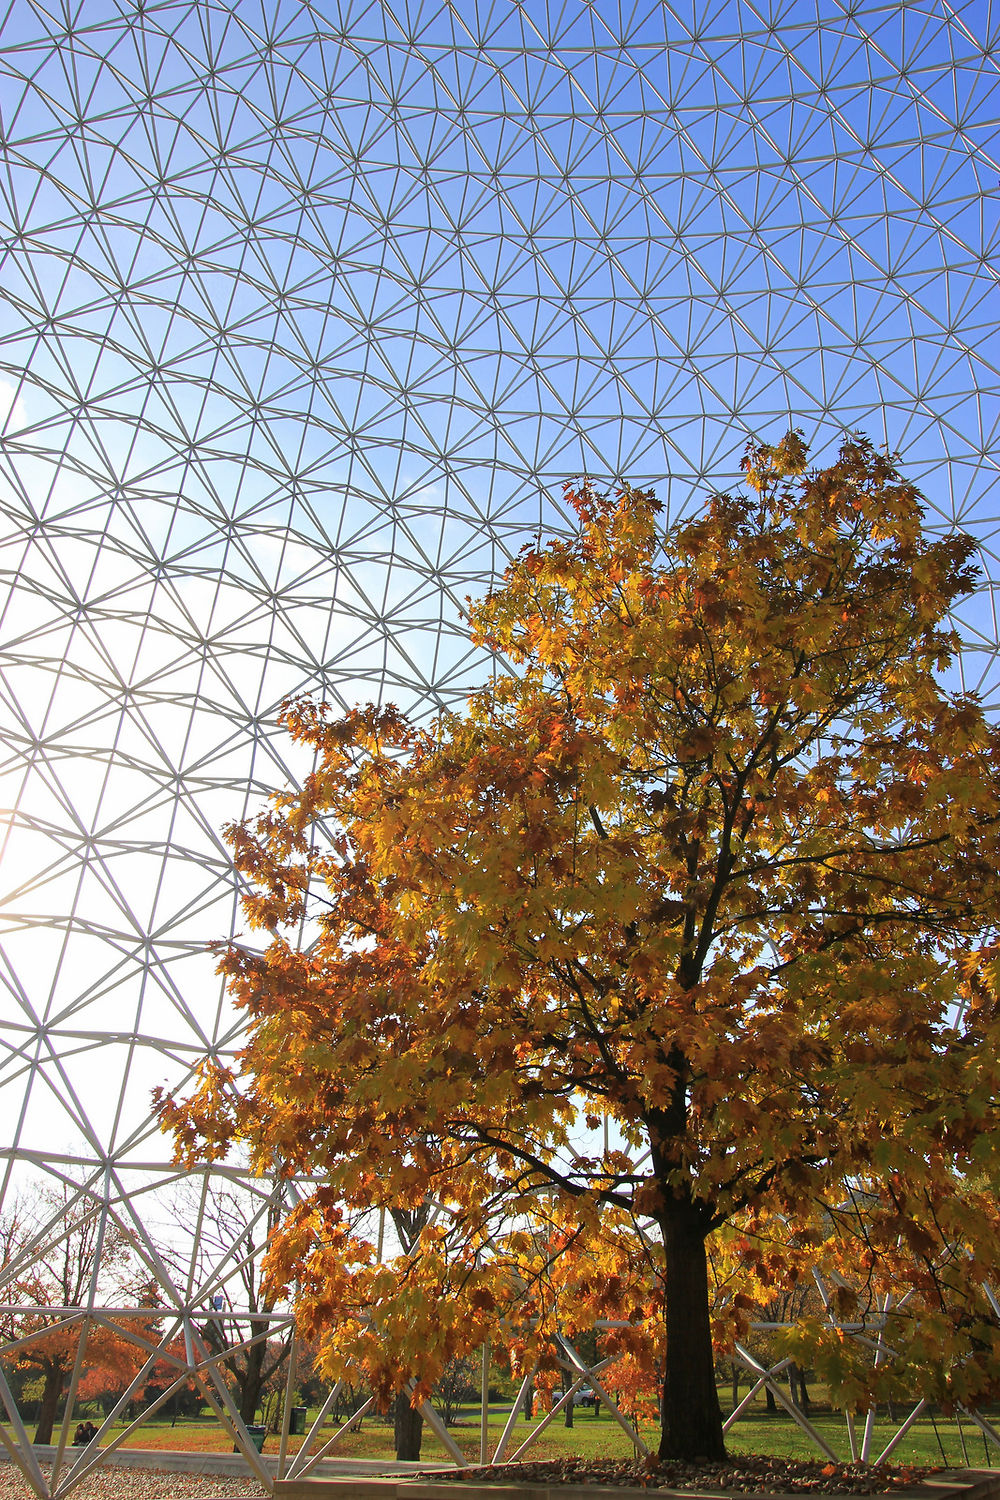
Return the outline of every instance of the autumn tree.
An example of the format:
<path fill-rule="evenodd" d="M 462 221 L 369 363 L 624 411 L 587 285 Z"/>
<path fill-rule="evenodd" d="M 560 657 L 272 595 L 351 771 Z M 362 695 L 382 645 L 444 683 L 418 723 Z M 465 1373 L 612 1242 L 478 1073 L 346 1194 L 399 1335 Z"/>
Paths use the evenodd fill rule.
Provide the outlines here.
<path fill-rule="evenodd" d="M 134 1379 L 143 1363 L 142 1355 L 135 1344 L 114 1333 L 105 1326 L 88 1345 L 86 1367 L 77 1387 L 76 1396 L 79 1403 L 98 1403 L 106 1413 L 110 1411 Z M 151 1328 L 142 1328 L 141 1334 L 154 1332 Z"/>
<path fill-rule="evenodd" d="M 665 528 L 651 494 L 571 492 L 580 527 L 572 537 L 526 548 L 471 616 L 472 636 L 514 667 L 472 697 L 466 712 L 418 729 L 389 707 L 333 718 L 324 705 L 291 704 L 286 725 L 317 756 L 314 773 L 254 822 L 229 831 L 238 867 L 254 886 L 244 905 L 251 926 L 271 935 L 265 952 L 234 942 L 221 964 L 251 1026 L 239 1077 L 210 1066 L 195 1097 L 163 1106 L 183 1157 L 210 1156 L 245 1142 L 257 1170 L 310 1174 L 321 1186 L 285 1224 L 275 1249 L 274 1276 L 298 1282 L 306 1331 L 325 1331 L 329 1361 L 364 1358 L 375 1389 L 412 1377 L 425 1393 L 448 1361 L 503 1327 L 533 1357 L 544 1357 L 557 1283 L 582 1328 L 615 1311 L 662 1361 L 662 1457 L 722 1456 L 724 1447 L 714 1373 L 706 1242 L 771 1215 L 797 1226 L 791 1260 L 820 1242 L 846 1182 L 865 1185 L 879 1206 L 869 1274 L 888 1245 L 958 1244 L 970 1299 L 949 1326 L 948 1368 L 976 1371 L 976 1391 L 998 1391 L 997 1331 L 976 1288 L 996 1262 L 998 1027 L 998 737 L 975 696 L 945 686 L 959 649 L 948 611 L 975 583 L 968 537 L 924 533 L 919 493 L 865 440 L 847 441 L 833 465 L 813 470 L 796 433 L 747 453 L 745 493 L 713 496 L 700 516 Z M 362 1204 L 419 1205 L 430 1193 L 441 1208 L 411 1255 L 381 1266 L 341 1214 Z"/>
<path fill-rule="evenodd" d="M 103 1223 L 101 1205 L 69 1180 L 60 1187 L 46 1188 L 13 1201 L 0 1224 L 0 1285 L 9 1308 L 0 1325 L 0 1336 L 16 1345 L 16 1363 L 42 1383 L 35 1443 L 50 1443 L 57 1413 L 75 1364 L 84 1327 L 80 1317 L 93 1295 L 142 1299 L 129 1240 L 114 1223 Z M 142 1364 L 143 1355 L 111 1319 L 88 1328 L 82 1395 L 87 1400 L 105 1379 L 124 1387 Z"/>

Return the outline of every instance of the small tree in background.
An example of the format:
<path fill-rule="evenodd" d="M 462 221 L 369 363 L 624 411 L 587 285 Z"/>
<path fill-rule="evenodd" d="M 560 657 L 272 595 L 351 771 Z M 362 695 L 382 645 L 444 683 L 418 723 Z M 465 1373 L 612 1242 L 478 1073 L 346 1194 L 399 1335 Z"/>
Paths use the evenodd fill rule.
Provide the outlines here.
<path fill-rule="evenodd" d="M 446 1427 L 454 1425 L 461 1406 L 478 1400 L 480 1396 L 480 1369 L 474 1357 L 468 1356 L 451 1360 L 435 1384 L 432 1395 L 437 1409 Z"/>
<path fill-rule="evenodd" d="M 571 493 L 580 524 L 574 538 L 526 548 L 471 617 L 473 638 L 515 664 L 455 714 L 422 731 L 388 707 L 332 718 L 320 704 L 289 707 L 288 730 L 316 752 L 316 768 L 301 790 L 277 794 L 268 813 L 229 832 L 238 866 L 256 888 L 245 904 L 250 925 L 273 934 L 264 954 L 231 944 L 221 965 L 251 1024 L 239 1078 L 210 1065 L 199 1093 L 162 1113 L 188 1160 L 246 1142 L 257 1170 L 307 1173 L 323 1184 L 277 1233 L 272 1276 L 299 1284 L 305 1330 L 323 1333 L 330 1369 L 360 1357 L 377 1392 L 414 1377 L 425 1394 L 450 1360 L 494 1336 L 500 1312 L 527 1359 L 546 1352 L 556 1319 L 628 1318 L 629 1359 L 660 1362 L 663 1457 L 722 1457 L 724 1446 L 715 1381 L 706 1242 L 727 1227 L 759 1248 L 754 1274 L 786 1280 L 823 1242 L 847 1181 L 870 1186 L 868 1288 L 901 1244 L 915 1265 L 947 1244 L 962 1246 L 964 1302 L 940 1311 L 929 1279 L 910 1308 L 934 1326 L 933 1385 L 960 1375 L 966 1399 L 1000 1390 L 994 1323 L 979 1288 L 998 1260 L 996 1181 L 1000 1047 L 997 998 L 998 738 L 976 698 L 941 686 L 959 646 L 947 613 L 975 581 L 968 538 L 925 536 L 918 493 L 864 440 L 848 442 L 830 467 L 810 471 L 801 439 L 791 433 L 778 447 L 754 447 L 746 461 L 747 494 L 713 496 L 703 515 L 663 530 L 651 495 Z M 418 1206 L 431 1193 L 444 1211 L 421 1231 L 415 1254 L 382 1266 L 342 1215 L 363 1205 Z M 770 1216 L 797 1233 L 764 1241 Z"/>

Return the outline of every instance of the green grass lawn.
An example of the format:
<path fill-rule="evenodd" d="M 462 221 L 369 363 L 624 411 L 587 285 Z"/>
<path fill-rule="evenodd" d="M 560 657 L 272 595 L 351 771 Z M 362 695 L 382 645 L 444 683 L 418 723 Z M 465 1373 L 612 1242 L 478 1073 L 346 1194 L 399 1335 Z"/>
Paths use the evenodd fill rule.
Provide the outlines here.
<path fill-rule="evenodd" d="M 893 1452 L 893 1464 L 959 1467 L 1000 1467 L 1000 1451 L 985 1446 L 981 1432 L 965 1417 L 960 1426 L 951 1418 L 922 1415 Z M 630 1456 L 633 1450 L 627 1436 L 607 1411 L 596 1417 L 587 1409 L 576 1410 L 573 1428 L 566 1428 L 561 1414 L 547 1425 L 523 1457 L 543 1460 L 572 1454 L 584 1458 Z M 731 1452 L 810 1458 L 823 1456 L 788 1414 L 766 1412 L 762 1402 L 731 1428 L 726 1441 Z M 211 1415 L 195 1419 L 151 1420 L 127 1438 L 127 1447 L 208 1452 L 231 1450 L 232 1441 Z M 345 1435 L 333 1452 L 338 1456 L 371 1459 L 393 1458 L 392 1426 L 378 1417 L 367 1416 L 360 1430 Z M 844 1415 L 818 1409 L 809 1417 L 842 1461 L 851 1457 Z M 471 1462 L 478 1462 L 480 1437 L 478 1408 L 464 1411 L 449 1434 Z M 519 1416 L 506 1455 L 509 1460 L 523 1441 L 542 1426 L 542 1414 L 529 1423 Z M 446 1451 L 429 1426 L 425 1425 L 422 1452 L 424 1462 L 449 1461 Z M 880 1414 L 870 1455 L 877 1456 L 898 1426 Z M 489 1419 L 490 1451 L 495 1451 L 507 1415 L 494 1409 Z M 657 1434 L 651 1423 L 641 1429 L 644 1440 L 655 1450 Z M 274 1432 L 266 1440 L 265 1453 L 277 1454 L 279 1438 Z M 296 1451 L 304 1439 L 290 1436 L 289 1451 Z M 864 1419 L 857 1418 L 855 1426 L 859 1447 Z M 323 1429 L 323 1441 L 333 1434 L 332 1426 Z"/>
<path fill-rule="evenodd" d="M 1000 1467 L 1000 1450 L 985 1447 L 981 1431 L 966 1418 L 962 1419 L 961 1430 L 954 1420 L 936 1414 L 934 1420 L 922 1415 L 894 1449 L 889 1462 L 902 1465 L 957 1467 Z M 727 1435 L 728 1448 L 734 1453 L 761 1453 L 784 1457 L 814 1458 L 820 1454 L 803 1431 L 787 1416 L 754 1415 L 737 1423 Z M 827 1412 L 814 1415 L 810 1420 L 843 1462 L 850 1460 L 850 1446 L 844 1414 Z M 870 1453 L 872 1460 L 877 1457 L 899 1426 L 905 1413 L 901 1411 L 899 1422 L 891 1423 L 884 1415 L 876 1419 Z M 864 1426 L 864 1417 L 855 1418 L 856 1441 L 860 1450 Z"/>

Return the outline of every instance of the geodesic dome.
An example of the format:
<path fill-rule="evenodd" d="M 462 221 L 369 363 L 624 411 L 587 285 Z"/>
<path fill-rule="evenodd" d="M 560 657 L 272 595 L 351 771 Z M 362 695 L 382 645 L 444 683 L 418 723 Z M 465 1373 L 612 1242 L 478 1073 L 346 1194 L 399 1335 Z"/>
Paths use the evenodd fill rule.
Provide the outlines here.
<path fill-rule="evenodd" d="M 995 319 L 999 12 L 986 0 L 875 0 L 488 1 L 391 6 L 379 0 L 95 0 L 53 8 L 12 0 L 1 20 L 0 482 L 6 583 L 2 654 L 4 809 L 0 1118 L 7 1195 L 49 1179 L 113 1208 L 158 1276 L 163 1269 L 137 1203 L 170 1175 L 150 1110 L 150 1087 L 179 1084 L 201 1056 L 239 1043 L 206 946 L 238 925 L 237 888 L 219 830 L 301 769 L 273 725 L 282 699 L 306 691 L 340 702 L 386 698 L 420 712 L 462 697 L 490 666 L 463 638 L 461 611 L 528 536 L 562 526 L 561 486 L 577 475 L 654 486 L 675 515 L 734 479 L 745 440 L 799 426 L 820 458 L 853 428 L 896 451 L 926 494 L 934 524 L 976 534 L 986 580 L 961 617 L 966 681 L 994 698 L 998 395 Z M 210 1296 L 210 1282 L 193 1274 L 171 1282 L 179 1311 Z"/>

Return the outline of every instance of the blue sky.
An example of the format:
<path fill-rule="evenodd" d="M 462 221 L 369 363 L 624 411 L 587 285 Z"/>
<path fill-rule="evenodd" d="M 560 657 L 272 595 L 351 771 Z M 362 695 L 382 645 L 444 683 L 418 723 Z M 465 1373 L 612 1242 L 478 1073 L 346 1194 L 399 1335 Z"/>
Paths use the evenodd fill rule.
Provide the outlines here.
<path fill-rule="evenodd" d="M 975 530 L 988 579 L 997 575 L 998 10 L 989 3 L 741 3 L 334 3 L 87 0 L 53 14 L 31 0 L 11 0 L 0 16 L 0 494 L 5 582 L 0 688 L 5 820 L 3 978 L 15 1039 L 0 1056 L 0 1086 L 25 1132 L 54 1129 L 32 1059 L 79 1091 L 58 1130 L 122 1141 L 143 1112 L 147 1086 L 229 1027 L 203 948 L 234 921 L 234 890 L 218 828 L 299 769 L 272 729 L 283 696 L 315 688 L 345 702 L 384 694 L 424 711 L 462 697 L 488 667 L 463 639 L 459 611 L 532 533 L 563 524 L 562 483 L 580 473 L 655 485 L 676 515 L 734 477 L 746 438 L 801 426 L 821 457 L 855 427 L 892 447 L 925 490 L 933 524 Z M 988 582 L 964 612 L 966 677 L 994 698 L 997 626 Z M 127 1092 L 93 1088 L 95 1050 L 113 1015 L 121 1019 L 110 1075 L 136 1059 Z"/>

